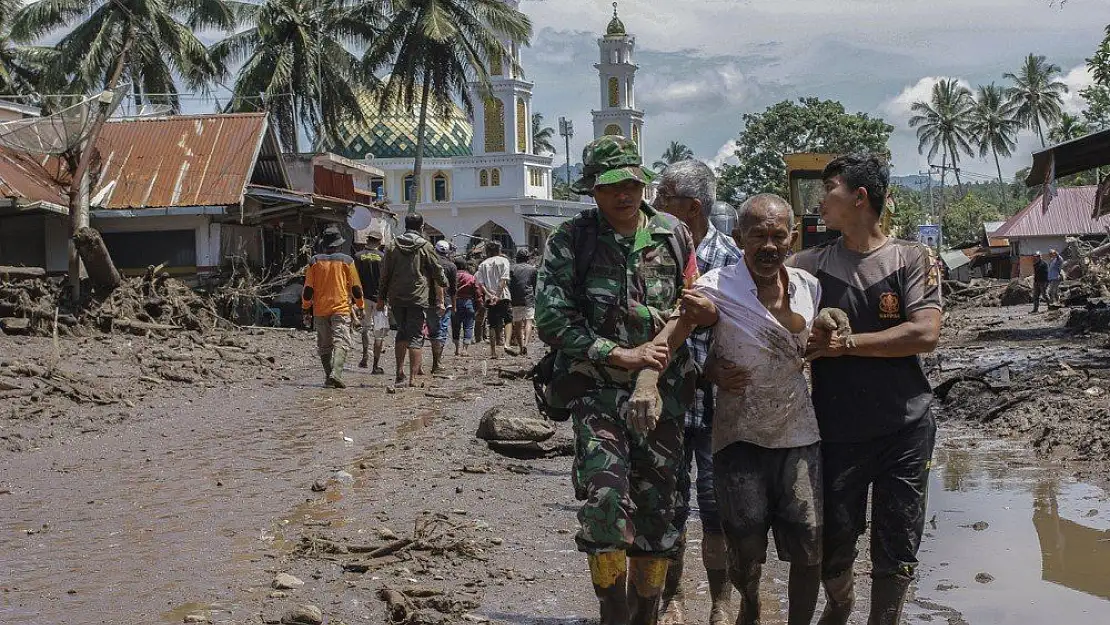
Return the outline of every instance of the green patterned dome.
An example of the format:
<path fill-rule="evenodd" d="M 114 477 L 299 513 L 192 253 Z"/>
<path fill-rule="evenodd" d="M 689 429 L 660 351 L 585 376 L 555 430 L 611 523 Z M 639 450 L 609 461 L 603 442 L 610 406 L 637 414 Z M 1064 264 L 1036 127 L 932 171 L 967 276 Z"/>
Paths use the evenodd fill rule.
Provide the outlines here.
<path fill-rule="evenodd" d="M 625 26 L 619 18 L 617 14 L 617 3 L 613 2 L 613 18 L 608 24 L 606 32 L 607 36 L 623 36 L 627 34 L 626 31 Z"/>
<path fill-rule="evenodd" d="M 333 152 L 350 159 L 362 159 L 371 155 L 376 158 L 414 158 L 416 153 L 418 116 L 418 111 L 406 111 L 399 105 L 384 113 L 380 112 L 377 101 L 369 94 L 359 95 L 360 105 L 366 118 L 366 124 L 362 125 L 352 120 L 344 123 L 338 133 L 338 142 L 328 148 Z M 424 157 L 443 158 L 471 155 L 472 127 L 462 110 L 453 106 L 452 114 L 446 119 L 429 111 L 426 124 Z"/>

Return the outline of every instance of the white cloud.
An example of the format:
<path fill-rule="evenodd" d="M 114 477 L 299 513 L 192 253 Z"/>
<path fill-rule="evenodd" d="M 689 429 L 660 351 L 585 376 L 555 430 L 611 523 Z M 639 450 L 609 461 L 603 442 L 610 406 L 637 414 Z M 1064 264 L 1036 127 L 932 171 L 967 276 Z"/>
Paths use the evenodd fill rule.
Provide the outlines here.
<path fill-rule="evenodd" d="M 753 81 L 749 80 L 736 62 L 728 62 L 715 66 L 707 59 L 691 70 L 684 68 L 671 68 L 673 71 L 644 74 L 637 85 L 638 105 L 657 114 L 676 113 L 693 116 L 717 111 L 724 107 L 736 108 L 743 104 L 758 88 Z"/>
<path fill-rule="evenodd" d="M 942 80 L 947 80 L 954 77 L 942 77 L 928 76 L 920 79 L 914 84 L 906 87 L 896 96 L 884 102 L 881 106 L 883 113 L 893 118 L 893 122 L 907 121 L 911 115 L 911 108 L 914 103 L 921 101 L 928 102 L 931 97 L 933 87 Z M 957 79 L 958 84 L 971 89 L 970 83 L 963 79 Z"/>
<path fill-rule="evenodd" d="M 707 161 L 708 165 L 715 170 L 725 164 L 738 164 L 738 160 L 735 155 L 735 151 L 738 143 L 734 140 L 730 140 L 719 148 L 716 155 Z"/>
<path fill-rule="evenodd" d="M 1078 114 L 1085 109 L 1086 104 L 1079 92 L 1083 89 L 1093 84 L 1093 79 L 1086 65 L 1084 64 L 1074 68 L 1066 74 L 1062 80 L 1068 87 L 1070 91 L 1062 96 L 1063 102 L 1063 110 L 1068 113 L 1074 114 Z"/>

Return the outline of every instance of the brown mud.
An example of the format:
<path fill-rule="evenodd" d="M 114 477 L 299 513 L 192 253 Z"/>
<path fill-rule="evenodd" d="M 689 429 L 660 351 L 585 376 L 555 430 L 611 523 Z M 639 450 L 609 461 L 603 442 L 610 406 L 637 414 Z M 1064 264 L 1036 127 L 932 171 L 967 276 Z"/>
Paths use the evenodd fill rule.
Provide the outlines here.
<path fill-rule="evenodd" d="M 596 609 L 583 557 L 574 550 L 577 505 L 570 485 L 569 428 L 561 423 L 541 457 L 505 457 L 474 436 L 482 416 L 490 407 L 525 416 L 533 413 L 531 383 L 513 378 L 529 359 L 448 358 L 448 375 L 432 378 L 427 389 L 387 390 L 387 378 L 349 367 L 346 391 L 324 390 L 308 332 L 227 332 L 235 360 L 223 358 L 212 339 L 121 337 L 63 339 L 55 366 L 96 389 L 128 399 L 101 406 L 38 388 L 51 408 L 26 417 L 36 402 L 6 403 L 0 423 L 0 530 L 0 622 L 7 624 L 180 623 L 189 618 L 218 623 L 276 623 L 286 612 L 306 603 L 319 607 L 326 623 L 494 623 L 544 625 L 596 622 Z M 1104 492 L 1073 477 L 1105 471 L 1062 442 L 1043 452 L 1021 443 L 1030 437 L 959 414 L 956 401 L 941 416 L 942 443 L 938 446 L 920 580 L 906 620 L 977 624 L 1032 622 L 1099 623 L 1109 594 L 1103 532 L 1110 524 Z M 1083 371 L 1098 340 L 1051 335 L 1066 320 L 1028 319 L 1015 310 L 1005 323 L 992 325 L 1005 308 L 980 316 L 950 316 L 943 350 L 929 362 L 934 379 L 1015 359 L 1034 364 L 1010 366 L 1011 384 L 1055 357 Z M 700 560 L 700 528 L 694 511 L 685 571 L 690 622 L 706 622 L 709 599 Z M 765 623 L 785 623 L 786 567 L 770 554 L 763 584 Z M 49 338 L 0 338 L 4 361 L 47 367 L 53 346 Z M 853 623 L 866 621 L 867 556 L 856 566 L 861 597 Z M 193 383 L 171 382 L 157 373 L 162 364 L 192 370 Z M 289 573 L 305 583 L 282 591 L 271 588 L 278 573 Z M 0 379 L 38 386 L 42 380 L 1 371 Z M 1019 333 L 1006 339 L 979 336 L 989 329 Z M 1061 394 L 1076 401 L 1088 396 L 1076 387 Z M 1000 436 L 1016 436 L 1014 445 L 997 442 Z M 1052 612 L 1053 619 L 1020 618 Z M 1064 424 L 1068 415 L 1046 414 Z"/>

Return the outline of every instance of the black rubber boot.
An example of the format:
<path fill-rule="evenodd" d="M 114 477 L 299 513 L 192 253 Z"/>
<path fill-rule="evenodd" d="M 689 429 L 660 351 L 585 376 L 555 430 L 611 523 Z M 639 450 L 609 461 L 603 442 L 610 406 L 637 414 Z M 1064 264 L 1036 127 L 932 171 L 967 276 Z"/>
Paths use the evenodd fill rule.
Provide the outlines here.
<path fill-rule="evenodd" d="M 800 564 L 790 564 L 788 591 L 788 625 L 810 625 L 815 611 L 821 584 L 820 573 L 820 565 L 807 566 Z"/>
<path fill-rule="evenodd" d="M 677 543 L 677 551 L 670 561 L 662 593 L 659 623 L 661 625 L 686 625 L 686 612 L 682 582 L 686 544 L 685 532 Z"/>
<path fill-rule="evenodd" d="M 824 579 L 823 584 L 826 596 L 826 604 L 817 625 L 846 625 L 853 609 L 854 601 L 854 577 L 852 569 L 848 569 L 835 577 Z"/>
<path fill-rule="evenodd" d="M 590 554 L 588 558 L 592 584 L 596 595 L 599 601 L 600 617 L 599 625 L 629 625 L 629 604 L 627 586 L 627 559 L 624 551 Z"/>
<path fill-rule="evenodd" d="M 660 601 L 670 562 L 669 558 L 651 557 L 635 557 L 630 559 L 629 570 L 629 585 L 630 625 L 658 625 Z"/>
<path fill-rule="evenodd" d="M 871 604 L 868 625 L 899 625 L 908 587 L 912 580 L 899 574 L 895 576 L 873 579 L 871 593 Z"/>

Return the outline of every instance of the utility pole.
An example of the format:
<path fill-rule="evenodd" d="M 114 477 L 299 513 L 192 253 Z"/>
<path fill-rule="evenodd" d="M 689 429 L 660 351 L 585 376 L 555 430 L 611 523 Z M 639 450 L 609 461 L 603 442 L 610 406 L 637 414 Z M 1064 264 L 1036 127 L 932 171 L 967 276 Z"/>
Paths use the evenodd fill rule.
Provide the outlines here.
<path fill-rule="evenodd" d="M 927 181 L 928 211 L 929 219 L 932 220 L 935 216 L 935 209 L 932 188 L 932 174 L 930 170 L 925 172 L 919 171 L 919 175 L 927 176 Z"/>
<path fill-rule="evenodd" d="M 940 208 L 938 214 L 938 224 L 940 227 L 940 236 L 938 240 L 938 250 L 944 237 L 944 225 L 943 220 L 946 207 L 945 180 L 947 171 L 949 167 L 946 160 L 942 160 L 942 164 L 938 166 L 930 164 L 931 169 L 941 169 Z"/>
<path fill-rule="evenodd" d="M 570 182 L 570 150 L 569 145 L 574 133 L 573 122 L 565 117 L 559 117 L 559 134 L 565 139 L 566 173 L 566 182 L 569 188 Z"/>

